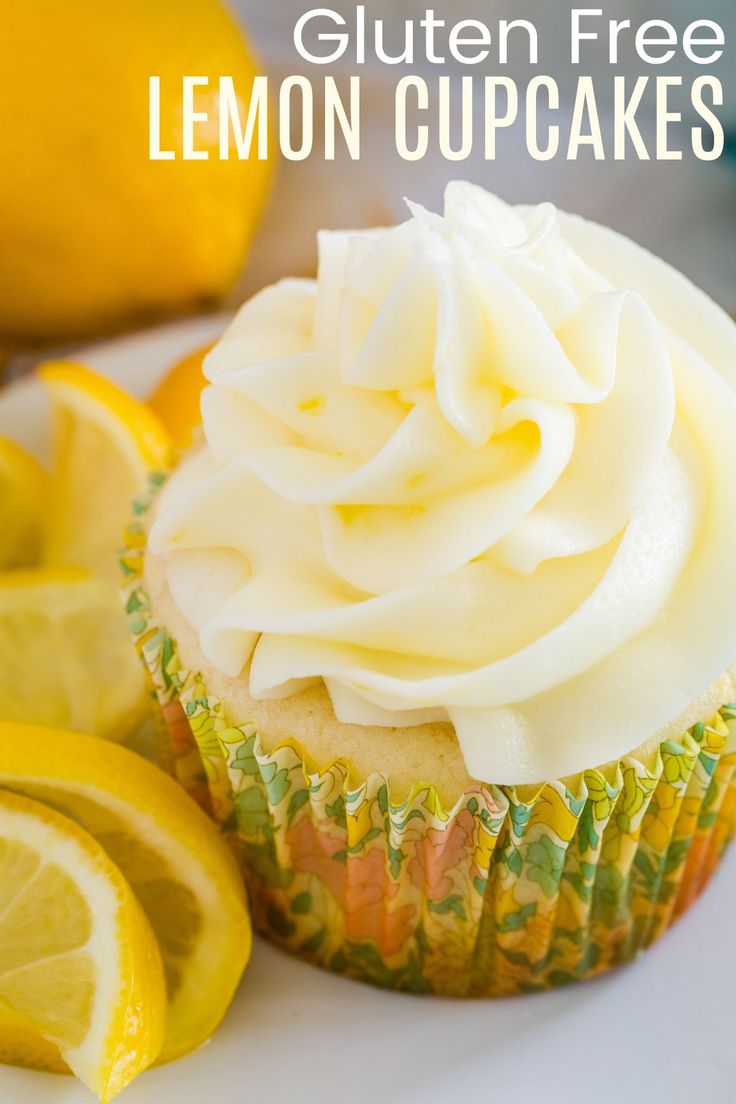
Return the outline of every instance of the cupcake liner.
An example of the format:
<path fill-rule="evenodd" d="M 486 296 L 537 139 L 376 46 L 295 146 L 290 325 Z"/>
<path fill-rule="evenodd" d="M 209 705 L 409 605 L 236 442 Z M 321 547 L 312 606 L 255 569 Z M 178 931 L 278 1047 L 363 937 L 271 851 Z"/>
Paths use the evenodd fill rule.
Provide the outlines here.
<path fill-rule="evenodd" d="M 736 752 L 724 752 L 736 707 L 727 703 L 711 721 L 663 743 L 645 762 L 631 755 L 610 765 L 536 787 L 472 784 L 450 810 L 444 809 L 432 785 L 418 783 L 406 800 L 394 801 L 387 780 L 378 773 L 356 786 L 349 763 L 338 760 L 320 772 L 311 770 L 296 739 L 266 753 L 253 723 L 228 724 L 223 708 L 197 673 L 182 669 L 173 640 L 154 618 L 142 581 L 144 531 L 139 519 L 130 529 L 124 559 L 129 619 L 159 705 L 161 761 L 222 826 L 241 859 L 249 888 L 255 928 L 279 945 L 326 968 L 385 987 L 458 997 L 503 995 L 539 990 L 595 975 L 633 958 L 663 933 L 703 890 L 736 826 Z"/>

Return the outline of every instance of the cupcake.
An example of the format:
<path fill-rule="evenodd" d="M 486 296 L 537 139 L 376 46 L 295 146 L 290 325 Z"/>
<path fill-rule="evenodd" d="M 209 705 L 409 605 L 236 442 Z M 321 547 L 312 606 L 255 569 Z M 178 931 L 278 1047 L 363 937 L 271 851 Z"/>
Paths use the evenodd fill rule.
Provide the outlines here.
<path fill-rule="evenodd" d="M 546 205 L 513 208 L 475 185 L 450 183 L 442 217 L 410 203 L 408 220 L 394 229 L 320 233 L 317 280 L 285 280 L 247 302 L 205 362 L 201 439 L 136 517 L 126 558 L 131 622 L 160 703 L 162 757 L 219 821 L 241 855 L 257 928 L 278 944 L 329 969 L 392 988 L 457 996 L 488 996 L 531 991 L 591 976 L 632 958 L 667 928 L 706 884 L 736 824 L 736 743 L 732 732 L 736 643 L 736 327 L 716 305 L 667 265 L 616 233 Z"/>

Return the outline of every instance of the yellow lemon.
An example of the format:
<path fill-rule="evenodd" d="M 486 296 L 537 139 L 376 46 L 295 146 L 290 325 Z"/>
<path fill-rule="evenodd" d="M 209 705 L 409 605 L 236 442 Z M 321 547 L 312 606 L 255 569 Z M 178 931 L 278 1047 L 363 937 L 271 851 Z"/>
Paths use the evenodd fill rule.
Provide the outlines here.
<path fill-rule="evenodd" d="M 48 477 L 36 460 L 9 439 L 0 437 L 0 568 L 23 566 L 33 563 L 40 555 L 45 510 L 48 491 Z"/>
<path fill-rule="evenodd" d="M 120 577 L 117 556 L 135 496 L 144 489 L 149 472 L 167 468 L 171 458 L 171 441 L 154 412 L 109 381 L 81 365 L 62 361 L 42 365 L 41 376 L 51 395 L 55 417 L 54 481 L 46 550 L 46 563 L 79 566 L 117 585 Z"/>
<path fill-rule="evenodd" d="M 35 560 L 43 548 L 44 566 L 0 572 L 0 719 L 76 729 L 113 740 L 129 741 L 142 733 L 149 715 L 149 703 L 142 668 L 129 634 L 118 590 L 119 579 L 118 554 L 134 496 L 144 488 L 149 471 L 167 466 L 173 447 L 163 427 L 150 410 L 105 379 L 77 364 L 61 362 L 44 366 L 40 372 L 51 394 L 55 418 L 54 474 L 50 481 L 33 461 L 9 442 L 0 442 L 0 522 L 4 507 L 11 515 L 0 541 L 0 568 Z"/>
<path fill-rule="evenodd" d="M 130 637 L 118 594 L 109 583 L 92 578 L 81 569 L 34 569 L 0 573 L 0 718 L 5 721 L 19 721 L 76 729 L 108 739 L 126 741 L 133 738 L 147 722 L 149 704 L 143 671 Z"/>
<path fill-rule="evenodd" d="M 0 786 L 46 804 L 72 819 L 98 841 L 131 885 L 158 939 L 163 958 L 169 998 L 166 1035 L 160 1060 L 167 1061 L 196 1048 L 212 1034 L 228 1007 L 250 955 L 251 931 L 243 885 L 236 863 L 215 826 L 172 778 L 129 750 L 89 737 L 31 726 L 0 724 Z"/>
<path fill-rule="evenodd" d="M 28 1026 L 27 1020 L 5 1006 L 0 1005 L 0 1063 L 57 1073 L 70 1073 L 69 1068 L 60 1055 L 58 1046 L 37 1033 L 33 1028 Z"/>
<path fill-rule="evenodd" d="M 0 1056 L 18 1064 L 59 1067 L 61 1060 L 106 1103 L 158 1057 L 165 1036 L 166 996 L 161 954 L 149 923 L 129 885 L 102 847 L 72 820 L 26 797 L 0 790 Z"/>
<path fill-rule="evenodd" d="M 202 391 L 207 382 L 203 373 L 203 360 L 215 343 L 210 343 L 186 355 L 177 362 L 162 380 L 148 400 L 148 404 L 168 431 L 175 445 L 182 450 L 191 445 L 193 429 L 201 423 L 200 402 Z"/>
<path fill-rule="evenodd" d="M 16 341 L 89 333 L 219 299 L 235 281 L 266 198 L 271 168 L 267 161 L 219 158 L 217 116 L 212 104 L 221 74 L 231 76 L 241 101 L 249 100 L 257 63 L 246 37 L 220 0 L 132 0 L 107 5 L 95 0 L 36 0 L 4 5 L 0 51 L 0 333 Z M 183 76 L 209 77 L 209 87 L 195 89 L 194 110 L 210 112 L 210 122 L 197 127 L 196 147 L 209 153 L 208 160 L 182 160 Z M 177 152 L 175 160 L 149 160 L 149 76 L 161 78 L 161 147 Z"/>

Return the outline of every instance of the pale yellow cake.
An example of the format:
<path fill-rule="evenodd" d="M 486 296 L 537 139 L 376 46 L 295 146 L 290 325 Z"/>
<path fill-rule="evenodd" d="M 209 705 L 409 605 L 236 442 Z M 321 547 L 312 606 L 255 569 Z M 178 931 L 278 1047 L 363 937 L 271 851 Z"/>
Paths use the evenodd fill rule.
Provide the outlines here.
<path fill-rule="evenodd" d="M 340 757 L 351 765 L 351 780 L 358 785 L 375 771 L 388 777 L 395 799 L 405 797 L 418 782 L 431 781 L 444 805 L 449 808 L 463 792 L 471 780 L 452 726 L 447 723 L 433 723 L 403 728 L 344 724 L 337 719 L 327 692 L 321 684 L 280 700 L 256 700 L 249 694 L 247 666 L 239 677 L 226 676 L 203 657 L 197 635 L 171 596 L 166 579 L 166 557 L 147 552 L 145 564 L 145 585 L 157 619 L 174 641 L 183 667 L 202 675 L 209 692 L 222 701 L 230 724 L 255 723 L 266 752 L 288 739 L 297 739 L 314 769 L 321 769 Z M 721 704 L 736 697 L 735 681 L 736 669 L 730 670 L 673 722 L 635 750 L 645 761 L 664 738 L 680 736 L 691 724 L 709 720 Z M 201 453 L 193 452 L 170 479 L 163 502 L 176 497 L 178 483 L 188 482 L 207 461 Z"/>

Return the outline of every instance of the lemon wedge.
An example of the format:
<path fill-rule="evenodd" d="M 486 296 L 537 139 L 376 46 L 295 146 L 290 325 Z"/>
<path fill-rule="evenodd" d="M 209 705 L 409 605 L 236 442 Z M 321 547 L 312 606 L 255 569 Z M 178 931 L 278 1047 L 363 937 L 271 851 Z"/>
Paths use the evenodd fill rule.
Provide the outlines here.
<path fill-rule="evenodd" d="M 39 557 L 42 541 L 43 523 L 48 486 L 48 477 L 36 460 L 9 438 L 0 438 L 0 568 L 24 566 L 35 561 Z"/>
<path fill-rule="evenodd" d="M 39 1035 L 55 1047 L 68 1066 L 105 1103 L 155 1060 L 163 1042 L 166 1004 L 162 959 L 151 928 L 128 883 L 100 845 L 71 820 L 23 796 L 0 791 L 0 1006 L 18 1029 Z M 8 1052 L 9 1042 L 0 1038 L 0 1048 Z"/>
<path fill-rule="evenodd" d="M 0 1063 L 48 1072 L 65 1073 L 71 1072 L 67 1064 L 62 1059 L 57 1046 L 29 1027 L 26 1020 L 0 1003 Z"/>
<path fill-rule="evenodd" d="M 149 407 L 159 418 L 171 436 L 177 448 L 184 449 L 191 446 L 194 428 L 202 423 L 200 408 L 201 393 L 207 382 L 203 373 L 203 360 L 215 343 L 211 342 L 191 352 L 178 361 L 163 378 L 147 401 Z"/>
<path fill-rule="evenodd" d="M 148 699 L 141 665 L 129 636 L 118 595 L 110 584 L 92 578 L 82 569 L 56 568 L 0 573 L 0 717 L 7 721 L 20 721 L 78 730 L 111 739 L 125 740 L 133 736 L 144 724 L 148 714 Z"/>
<path fill-rule="evenodd" d="M 95 577 L 119 583 L 117 556 L 134 497 L 144 489 L 149 472 L 167 469 L 171 460 L 171 441 L 161 422 L 149 408 L 101 376 L 79 364 L 61 361 L 44 364 L 39 373 L 51 396 L 55 418 L 54 479 L 45 557 L 47 563 L 86 567 Z"/>
<path fill-rule="evenodd" d="M 215 826 L 172 778 L 129 750 L 94 738 L 31 726 L 0 724 L 0 786 L 47 804 L 71 818 L 98 841 L 131 885 L 158 939 L 164 963 L 169 1003 L 162 1062 L 195 1049 L 212 1034 L 228 1007 L 250 955 L 251 931 L 243 885 L 236 863 Z"/>

